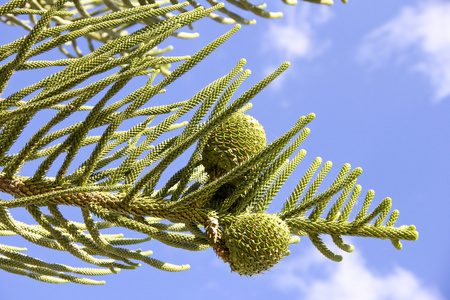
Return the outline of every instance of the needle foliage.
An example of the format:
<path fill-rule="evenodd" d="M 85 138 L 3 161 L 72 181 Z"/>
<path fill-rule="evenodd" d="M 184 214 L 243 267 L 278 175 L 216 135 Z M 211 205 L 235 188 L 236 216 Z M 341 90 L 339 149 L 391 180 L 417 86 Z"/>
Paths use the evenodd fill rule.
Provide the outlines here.
<path fill-rule="evenodd" d="M 134 269 L 142 264 L 171 272 L 186 271 L 189 265 L 177 265 L 154 258 L 151 251 L 133 250 L 134 245 L 156 240 L 169 246 L 192 251 L 211 249 L 235 271 L 243 275 L 258 274 L 270 268 L 289 253 L 288 245 L 299 242 L 299 236 L 307 236 L 315 247 L 331 260 L 340 261 L 343 257 L 332 252 L 322 240 L 321 235 L 329 235 L 339 248 L 347 252 L 353 251 L 353 246 L 345 243 L 342 236 L 359 236 L 390 240 L 396 249 L 402 249 L 401 240 L 416 240 L 419 236 L 414 226 L 395 226 L 398 210 L 391 211 L 391 199 L 387 198 L 371 207 L 374 193 L 371 189 L 364 195 L 356 181 L 362 170 L 345 164 L 329 186 L 322 184 L 333 164 L 316 158 L 285 202 L 281 212 L 268 214 L 267 209 L 285 182 L 307 153 L 300 146 L 310 132 L 307 126 L 314 118 L 314 114 L 303 116 L 283 135 L 267 144 L 262 126 L 245 113 L 251 106 L 250 101 L 290 65 L 285 63 L 242 94 L 236 96 L 236 90 L 251 73 L 243 69 L 246 60 L 239 61 L 228 73 L 212 82 L 189 99 L 155 106 L 149 101 L 159 97 L 171 83 L 180 78 L 240 29 L 239 24 L 194 54 L 183 56 L 166 56 L 171 48 L 159 48 L 168 37 L 190 38 L 196 35 L 184 32 L 183 28 L 206 16 L 223 23 L 253 24 L 253 20 L 242 17 L 236 11 L 272 18 L 282 15 L 266 11 L 264 5 L 254 5 L 245 0 L 228 0 L 226 5 L 208 0 L 205 8 L 196 2 L 137 0 L 14 0 L 0 6 L 0 20 L 8 25 L 22 26 L 30 33 L 0 48 L 0 191 L 10 196 L 0 200 L 0 269 L 49 283 L 104 284 L 93 277 L 117 272 L 121 269 Z M 45 261 L 25 253 L 26 249 L 8 245 L 8 236 L 18 235 L 35 245 L 70 253 L 93 268 L 76 267 Z M 36 83 L 31 76 L 22 88 L 8 95 L 4 93 L 10 79 L 19 72 L 57 67 L 57 71 Z M 125 228 L 142 234 L 143 238 L 127 238 L 120 234 L 106 234 L 105 230 L 112 227 Z M 82 223 L 62 213 L 61 206 L 74 206 L 80 211 Z M 147 76 L 147 83 L 135 90 L 127 90 L 129 82 L 137 76 Z M 14 218 L 15 209 L 24 209 L 35 221 L 29 224 Z M 59 50 L 66 56 L 62 59 L 41 60 L 39 54 Z M 44 113 L 46 117 L 39 128 L 30 124 Z M 178 158 L 186 152 L 191 156 L 180 166 Z M 162 174 L 174 165 L 179 168 L 168 177 Z M 209 162 L 220 161 L 228 167 L 219 169 Z M 364 199 L 361 208 L 353 212 L 358 198 Z M 122 89 L 128 91 L 125 97 L 116 99 Z M 86 47 L 78 47 L 80 40 L 86 41 Z M 322 4 L 332 3 L 310 0 Z"/>

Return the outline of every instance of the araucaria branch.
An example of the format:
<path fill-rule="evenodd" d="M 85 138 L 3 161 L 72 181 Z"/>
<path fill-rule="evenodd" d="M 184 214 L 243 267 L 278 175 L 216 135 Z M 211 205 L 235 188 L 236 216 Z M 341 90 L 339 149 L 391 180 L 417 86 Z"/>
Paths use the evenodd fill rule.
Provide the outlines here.
<path fill-rule="evenodd" d="M 280 189 L 307 153 L 300 146 L 310 132 L 306 126 L 315 118 L 314 114 L 303 116 L 282 136 L 268 143 L 263 126 L 246 112 L 251 108 L 250 101 L 288 67 L 287 62 L 238 97 L 235 91 L 251 73 L 243 69 L 246 60 L 239 61 L 227 74 L 211 83 L 188 100 L 151 107 L 149 100 L 157 97 L 173 82 L 181 77 L 240 29 L 239 24 L 191 56 L 164 56 L 171 48 L 157 48 L 169 37 L 196 37 L 179 29 L 208 16 L 219 22 L 253 24 L 254 20 L 246 19 L 220 4 L 205 9 L 194 2 L 184 3 L 157 1 L 112 0 L 58 0 L 14 0 L 0 6 L 0 20 L 8 25 L 18 25 L 30 31 L 28 35 L 0 47 L 0 138 L 0 191 L 11 196 L 0 200 L 0 235 L 5 242 L 12 235 L 18 235 L 36 245 L 69 253 L 96 268 L 78 268 L 44 261 L 22 253 L 25 249 L 0 243 L 0 269 L 50 283 L 104 284 L 86 277 L 116 273 L 120 269 L 133 269 L 143 263 L 165 271 L 175 272 L 189 269 L 188 265 L 174 265 L 150 257 L 151 251 L 131 250 L 122 246 L 144 243 L 155 239 L 169 246 L 192 251 L 211 249 L 237 273 L 250 276 L 264 272 L 275 265 L 289 253 L 288 245 L 299 242 L 299 236 L 308 236 L 314 246 L 328 258 L 339 262 L 343 257 L 332 252 L 321 240 L 320 235 L 330 235 L 334 243 L 343 251 L 352 252 L 354 247 L 345 243 L 342 236 L 361 236 L 390 240 L 397 249 L 401 249 L 400 240 L 416 240 L 419 236 L 414 226 L 395 227 L 398 211 L 391 211 L 391 199 L 386 198 L 371 211 L 369 207 L 375 194 L 370 189 L 354 220 L 348 220 L 362 189 L 355 183 L 362 170 L 345 164 L 329 188 L 320 188 L 332 165 L 316 158 L 290 195 L 279 213 L 270 214 L 266 211 Z M 15 73 L 56 66 L 60 70 L 37 82 L 24 82 L 24 87 L 8 95 L 2 95 Z M 282 16 L 242 0 L 232 1 L 238 8 L 269 18 Z M 117 95 L 134 77 L 148 76 L 146 85 L 119 99 Z M 102 229 L 120 227 L 142 233 L 144 238 L 125 238 L 121 235 L 102 234 Z M 191 157 L 168 179 L 162 174 L 188 149 Z M 74 206 L 81 212 L 82 222 L 72 221 L 60 211 L 60 206 Z M 24 208 L 35 220 L 34 225 L 15 220 L 12 214 L 16 208 Z M 67 58 L 52 60 L 39 60 L 36 56 L 58 48 Z M 44 114 L 48 117 L 40 128 L 32 128 L 31 121 Z M 140 28 L 130 34 L 125 30 L 138 23 Z M 77 45 L 77 38 L 87 41 L 86 49 Z M 34 131 L 31 136 L 25 136 L 25 129 Z M 100 80 L 92 82 L 95 75 L 102 75 Z M 63 121 L 75 120 L 68 127 Z"/>

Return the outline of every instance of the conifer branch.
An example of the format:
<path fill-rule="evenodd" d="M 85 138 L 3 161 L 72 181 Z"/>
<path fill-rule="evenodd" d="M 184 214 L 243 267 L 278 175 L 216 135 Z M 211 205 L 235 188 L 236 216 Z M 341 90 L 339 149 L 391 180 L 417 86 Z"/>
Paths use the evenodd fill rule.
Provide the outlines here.
<path fill-rule="evenodd" d="M 21 0 L 13 0 L 0 7 L 0 20 L 8 24 L 18 24 L 30 30 L 29 34 L 0 48 L 0 61 L 6 61 L 0 68 L 0 91 L 4 89 L 15 72 L 59 66 L 61 70 L 35 83 L 26 82 L 24 87 L 0 100 L 0 191 L 13 197 L 0 200 L 0 235 L 4 239 L 17 234 L 35 245 L 66 252 L 96 268 L 78 268 L 44 261 L 21 253 L 27 249 L 0 244 L 0 269 L 46 282 L 56 283 L 101 284 L 105 282 L 77 276 L 97 276 L 116 273 L 121 269 L 135 269 L 142 263 L 169 272 L 188 270 L 189 266 L 163 262 L 150 256 L 152 251 L 131 250 L 123 246 L 142 244 L 154 239 L 168 246 L 191 251 L 211 249 L 237 273 L 250 276 L 266 271 L 289 253 L 288 245 L 300 242 L 298 236 L 308 236 L 314 246 L 328 258 L 339 262 L 342 257 L 328 249 L 320 235 L 330 235 L 334 243 L 343 251 L 350 252 L 355 248 L 343 241 L 343 236 L 359 236 L 391 240 L 394 247 L 401 250 L 400 240 L 416 240 L 419 236 L 414 226 L 394 226 L 399 214 L 397 210 L 390 213 L 392 202 L 388 197 L 370 211 L 375 192 L 370 189 L 354 220 L 348 221 L 362 189 L 355 181 L 363 170 L 345 164 L 328 188 L 321 190 L 332 163 L 316 158 L 277 214 L 265 213 L 281 188 L 307 154 L 300 146 L 311 131 L 305 127 L 315 118 L 314 113 L 301 117 L 287 132 L 267 145 L 264 129 L 258 121 L 245 113 L 251 106 L 250 101 L 290 65 L 284 64 L 238 97 L 234 94 L 251 72 L 243 69 L 246 61 L 242 59 L 226 74 L 202 89 L 190 99 L 156 106 L 149 106 L 149 100 L 158 97 L 169 85 L 189 71 L 233 35 L 241 26 L 236 26 L 194 54 L 176 57 L 163 56 L 171 47 L 158 47 L 171 36 L 186 37 L 180 29 L 208 16 L 222 23 L 255 23 L 233 12 L 236 8 L 267 18 L 281 17 L 279 13 L 267 12 L 264 5 L 255 5 L 245 0 L 228 0 L 229 6 L 207 0 L 212 7 L 206 9 L 194 1 L 164 6 L 163 0 L 149 5 L 139 5 L 129 0 L 114 1 L 102 0 L 102 4 L 90 10 L 91 0 L 58 1 L 53 5 Z M 49 121 L 35 131 L 26 143 L 19 142 L 33 119 L 43 112 L 54 113 Z M 115 99 L 134 77 L 148 76 L 148 83 L 120 99 Z M 188 149 L 194 150 L 186 163 L 165 180 L 162 174 Z M 103 230 L 112 227 L 124 228 L 143 234 L 144 238 L 127 238 L 120 234 L 104 234 Z M 34 56 L 61 48 L 69 59 L 31 60 Z M 27 224 L 15 219 L 11 213 L 17 208 L 25 208 L 37 224 Z M 62 213 L 60 206 L 73 206 L 82 216 L 82 222 L 75 222 Z M 75 40 L 81 37 L 88 39 L 89 54 L 83 54 Z M 20 19 L 21 15 L 42 16 L 31 26 Z M 20 171 L 28 174 L 30 161 L 40 160 L 38 167 L 26 176 L 19 176 Z M 74 116 L 84 119 L 64 127 L 62 121 Z M 125 30 L 138 22 L 143 25 L 129 35 Z M 107 76 L 83 86 L 88 80 L 107 72 Z M 68 42 L 74 47 L 75 56 L 63 48 Z M 93 147 L 85 158 L 81 154 L 89 146 Z M 168 71 L 168 65 L 179 63 L 173 71 Z M 102 42 L 98 48 L 94 48 L 92 40 Z M 126 121 L 134 122 L 131 127 L 123 128 Z M 190 121 L 182 120 L 190 112 Z M 93 130 L 103 130 L 100 135 Z M 297 2 L 285 0 L 291 5 Z"/>

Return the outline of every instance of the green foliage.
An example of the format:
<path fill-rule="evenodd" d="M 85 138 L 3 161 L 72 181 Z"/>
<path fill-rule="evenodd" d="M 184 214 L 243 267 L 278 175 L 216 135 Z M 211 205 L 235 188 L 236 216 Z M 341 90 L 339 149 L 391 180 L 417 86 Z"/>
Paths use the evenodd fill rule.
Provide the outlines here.
<path fill-rule="evenodd" d="M 0 20 L 10 25 L 19 25 L 30 31 L 28 35 L 0 47 L 0 95 L 16 72 L 59 66 L 59 71 L 0 99 L 0 191 L 11 195 L 15 199 L 0 199 L 0 236 L 18 235 L 36 245 L 69 253 L 96 268 L 77 268 L 44 261 L 22 253 L 26 249 L 0 244 L 0 269 L 46 282 L 58 283 L 103 284 L 104 282 L 83 277 L 116 273 L 121 269 L 133 269 L 143 263 L 165 271 L 175 272 L 188 269 L 189 265 L 174 265 L 150 257 L 152 251 L 131 250 L 126 246 L 143 243 L 153 239 L 172 247 L 195 251 L 211 248 L 236 271 L 248 275 L 262 272 L 277 263 L 287 252 L 287 243 L 299 242 L 298 236 L 308 236 L 315 247 L 331 260 L 339 261 L 342 257 L 330 251 L 319 237 L 324 234 L 330 235 L 337 247 L 350 253 L 354 248 L 343 241 L 342 236 L 363 236 L 391 240 L 397 249 L 401 249 L 400 240 L 414 240 L 419 237 L 413 226 L 394 227 L 399 212 L 395 210 L 389 215 L 391 200 L 387 197 L 373 210 L 368 210 L 375 194 L 369 190 L 355 220 L 348 220 L 361 191 L 355 181 L 362 171 L 346 164 L 330 186 L 318 192 L 332 164 L 316 159 L 302 178 L 278 214 L 269 216 L 266 210 L 284 183 L 307 153 L 299 147 L 310 132 L 306 125 L 314 119 L 314 114 L 301 117 L 289 131 L 271 143 L 255 148 L 244 160 L 212 179 L 205 168 L 202 156 L 209 137 L 235 116 L 250 108 L 249 101 L 288 67 L 287 62 L 238 97 L 235 91 L 250 74 L 243 59 L 225 75 L 211 83 L 188 100 L 152 107 L 148 101 L 164 93 L 166 87 L 187 72 L 240 29 L 237 25 L 193 55 L 174 57 L 163 55 L 171 48 L 159 49 L 159 45 L 170 36 L 187 37 L 179 29 L 207 16 L 225 23 L 233 22 L 252 23 L 211 0 L 212 7 L 205 9 L 193 1 L 160 7 L 163 1 L 105 0 L 70 1 L 13 0 L 0 7 Z M 282 240 L 269 240 L 282 248 L 271 260 L 257 256 L 253 259 L 263 267 L 255 269 L 246 265 L 243 273 L 237 255 L 243 255 L 242 262 L 251 261 L 236 238 L 244 219 L 253 224 L 257 218 L 283 225 Z M 148 75 L 148 83 L 119 100 L 113 99 L 133 78 Z M 187 163 L 163 183 L 163 172 L 190 148 L 192 153 Z M 264 17 L 279 17 L 243 0 L 227 0 L 235 6 Z M 110 227 L 120 227 L 144 234 L 145 238 L 126 238 L 101 232 Z M 59 211 L 64 204 L 74 206 L 81 210 L 83 222 L 71 221 Z M 31 60 L 38 55 L 57 48 L 69 58 L 50 61 Z M 25 208 L 36 224 L 28 224 L 15 219 L 11 214 L 15 208 Z M 43 112 L 52 113 L 50 120 L 40 128 L 31 128 L 31 121 Z M 18 176 L 24 165 L 40 162 L 32 175 Z M 75 42 L 80 37 L 86 38 L 91 51 L 84 55 Z M 20 142 L 26 128 L 35 131 L 26 143 Z M 94 147 L 78 166 L 79 153 L 88 147 Z M 82 120 L 66 127 L 61 124 L 71 116 Z M 135 24 L 142 25 L 130 35 L 125 31 Z M 69 54 L 66 44 L 73 45 L 75 55 Z M 262 238 L 265 224 L 254 236 Z M 28 15 L 32 26 L 18 16 Z M 169 71 L 170 63 L 180 63 L 173 71 Z M 100 80 L 89 82 L 95 75 L 102 75 Z M 181 121 L 191 111 L 190 122 Z M 217 12 L 229 15 L 220 18 Z M 95 49 L 93 41 L 101 42 Z M 194 9 L 186 9 L 190 2 Z"/>

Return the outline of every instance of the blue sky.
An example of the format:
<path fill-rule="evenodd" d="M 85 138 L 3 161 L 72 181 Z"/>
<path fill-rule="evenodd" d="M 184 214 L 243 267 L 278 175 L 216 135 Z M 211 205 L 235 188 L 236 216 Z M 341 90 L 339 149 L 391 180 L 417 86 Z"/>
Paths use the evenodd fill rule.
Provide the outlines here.
<path fill-rule="evenodd" d="M 231 39 L 193 70 L 167 89 L 167 97 L 187 99 L 212 81 L 228 72 L 240 58 L 245 58 L 252 74 L 245 86 L 249 87 L 288 59 L 292 66 L 253 101 L 253 108 L 249 111 L 264 127 L 270 142 L 290 128 L 300 116 L 315 112 L 316 118 L 310 125 L 311 133 L 302 146 L 309 153 L 278 195 L 270 209 L 274 212 L 278 210 L 316 156 L 332 161 L 335 175 L 345 162 L 364 169 L 358 180 L 364 191 L 375 189 L 375 203 L 391 196 L 394 209 L 401 210 L 397 225 L 415 224 L 420 235 L 416 242 L 403 242 L 404 249 L 398 252 L 388 241 L 359 238 L 349 239 L 356 249 L 352 254 L 345 255 L 341 263 L 332 262 L 321 256 L 306 237 L 290 248 L 292 254 L 264 275 L 247 278 L 231 273 L 228 266 L 220 261 L 211 250 L 196 253 L 170 248 L 152 241 L 139 247 L 153 250 L 155 257 L 171 262 L 191 265 L 191 269 L 180 273 L 167 273 L 145 266 L 133 271 L 122 270 L 118 275 L 105 276 L 106 285 L 94 287 L 69 284 L 54 286 L 0 271 L 0 300 L 20 300 L 38 296 L 48 299 L 123 299 L 132 298 L 173 299 L 182 297 L 196 299 L 312 299 L 437 300 L 450 299 L 448 280 L 450 276 L 450 241 L 447 217 L 450 206 L 447 189 L 450 185 L 450 70 L 450 3 L 446 1 L 351 1 L 347 4 L 338 3 L 330 7 L 306 3 L 290 6 L 275 1 L 267 6 L 272 10 L 284 12 L 284 18 L 273 20 L 257 19 L 257 25 L 244 27 Z M 192 54 L 213 39 L 228 30 L 228 26 L 204 19 L 194 25 L 201 37 L 191 40 L 170 40 L 165 43 L 174 45 L 173 55 Z M 48 260 L 59 260 L 72 265 L 82 264 L 66 255 L 42 250 L 13 237 L 4 237 L 5 244 L 26 245 L 30 254 Z M 1 25 L 6 37 L 0 37 L 1 44 L 25 33 L 22 28 L 11 29 Z M 5 95 L 15 89 L 12 81 Z"/>

